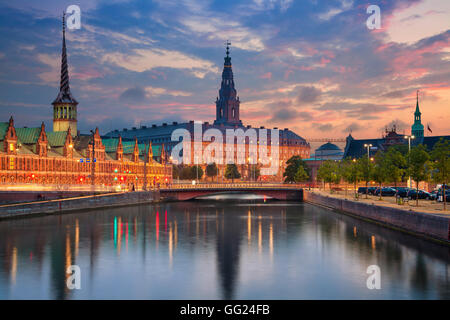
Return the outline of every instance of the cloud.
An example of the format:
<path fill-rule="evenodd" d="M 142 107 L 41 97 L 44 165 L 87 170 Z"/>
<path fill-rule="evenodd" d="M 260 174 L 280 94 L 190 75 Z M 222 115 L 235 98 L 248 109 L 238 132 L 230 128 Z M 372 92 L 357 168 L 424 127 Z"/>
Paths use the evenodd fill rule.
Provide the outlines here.
<path fill-rule="evenodd" d="M 264 46 L 263 41 L 260 35 L 241 25 L 240 23 L 233 20 L 223 19 L 215 17 L 195 16 L 190 16 L 181 20 L 181 23 L 197 36 L 202 36 L 209 41 L 214 40 L 221 40 L 222 43 L 227 40 L 231 40 L 233 46 L 248 51 L 263 51 L 265 47 Z"/>
<path fill-rule="evenodd" d="M 325 124 L 314 124 L 311 126 L 315 129 L 319 130 L 320 132 L 324 132 L 334 130 L 335 128 L 332 124 L 328 123 L 323 123 Z"/>
<path fill-rule="evenodd" d="M 364 129 L 361 125 L 355 122 L 354 122 L 349 125 L 345 127 L 346 128 L 341 131 L 344 133 L 352 132 L 356 131 L 359 131 L 363 129 Z"/>
<path fill-rule="evenodd" d="M 388 39 L 393 42 L 411 44 L 423 39 L 443 32 L 450 29 L 450 21 L 449 17 L 450 9 L 450 1 L 432 0 L 425 0 L 413 3 L 409 6 L 399 6 L 391 15 L 385 18 L 388 20 L 388 27 L 387 29 Z M 382 14 L 382 19 L 384 18 Z"/>
<path fill-rule="evenodd" d="M 177 51 L 171 51 L 163 49 L 134 49 L 132 54 L 125 54 L 114 52 L 108 53 L 103 56 L 102 61 L 111 63 L 131 71 L 142 72 L 150 70 L 155 68 L 162 67 L 178 69 L 187 69 L 195 76 L 199 78 L 203 78 L 207 72 L 217 73 L 219 71 L 212 62 L 197 58 L 191 57 Z"/>
<path fill-rule="evenodd" d="M 149 86 L 144 88 L 137 86 L 136 87 L 132 87 L 125 90 L 120 96 L 120 100 L 129 103 L 136 103 L 143 102 L 150 98 L 158 97 L 163 95 L 168 96 L 179 96 L 186 97 L 191 96 L 191 93 L 182 91 L 171 90 L 163 88 L 158 88 Z"/>
<path fill-rule="evenodd" d="M 302 104 L 310 104 L 318 101 L 322 93 L 322 91 L 312 86 L 304 86 L 299 88 L 299 94 L 297 97 L 297 103 Z"/>
<path fill-rule="evenodd" d="M 410 124 L 398 119 L 396 119 L 391 121 L 382 127 L 379 128 L 380 131 L 382 131 L 386 129 L 386 128 L 389 130 L 395 127 L 398 134 L 399 133 L 404 132 L 404 131 L 409 129 L 411 126 L 411 124 Z"/>
<path fill-rule="evenodd" d="M 140 87 L 134 87 L 132 88 L 126 89 L 120 96 L 120 100 L 124 101 L 125 102 L 132 102 L 132 103 L 145 101 L 146 97 L 146 93 L 144 89 Z"/>
<path fill-rule="evenodd" d="M 350 9 L 353 5 L 353 1 L 351 0 L 341 0 L 341 6 L 339 7 L 333 7 L 322 13 L 318 15 L 319 20 L 322 20 L 327 21 L 331 19 L 335 16 L 341 13 Z"/>

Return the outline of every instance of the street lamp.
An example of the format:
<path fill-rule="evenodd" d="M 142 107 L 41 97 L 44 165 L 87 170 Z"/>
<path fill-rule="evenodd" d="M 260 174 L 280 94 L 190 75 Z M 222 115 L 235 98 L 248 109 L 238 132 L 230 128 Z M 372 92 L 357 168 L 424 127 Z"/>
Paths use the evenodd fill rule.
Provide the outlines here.
<path fill-rule="evenodd" d="M 372 146 L 372 144 L 364 144 L 364 147 L 367 148 L 367 157 L 368 159 L 367 168 L 368 166 L 367 171 L 368 169 L 367 173 L 368 177 L 370 175 L 369 171 L 370 167 L 370 159 L 371 161 L 370 154 L 370 149 Z M 365 190 L 366 198 L 367 200 L 368 192 L 368 181 L 366 181 L 366 188 Z M 368 179 L 370 179 L 369 177 Z"/>
<path fill-rule="evenodd" d="M 408 170 L 409 172 L 410 160 L 411 144 L 411 140 L 416 138 L 415 137 L 414 135 L 407 136 L 409 135 L 405 135 L 404 138 L 404 139 L 408 139 Z M 408 181 L 408 187 L 411 188 L 411 178 L 409 174 Z"/>

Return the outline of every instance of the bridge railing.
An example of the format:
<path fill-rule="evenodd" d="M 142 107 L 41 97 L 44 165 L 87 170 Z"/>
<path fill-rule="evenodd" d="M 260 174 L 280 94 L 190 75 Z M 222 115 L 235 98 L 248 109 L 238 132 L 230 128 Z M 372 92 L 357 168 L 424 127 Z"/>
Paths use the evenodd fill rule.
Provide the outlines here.
<path fill-rule="evenodd" d="M 255 182 L 257 183 L 209 183 L 187 184 L 173 184 L 169 186 L 165 187 L 161 187 L 161 190 L 168 189 L 172 190 L 201 189 L 254 189 L 265 189 L 263 188 L 272 189 L 297 189 L 306 187 L 309 185 L 301 184 L 295 184 L 273 183 L 262 183 Z"/>

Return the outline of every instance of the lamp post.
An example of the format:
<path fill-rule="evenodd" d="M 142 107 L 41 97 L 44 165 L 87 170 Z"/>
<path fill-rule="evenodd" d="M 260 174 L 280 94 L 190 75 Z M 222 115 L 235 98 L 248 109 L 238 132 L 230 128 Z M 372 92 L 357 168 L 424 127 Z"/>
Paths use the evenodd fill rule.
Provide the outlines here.
<path fill-rule="evenodd" d="M 404 138 L 407 139 L 408 139 L 408 172 L 409 170 L 410 164 L 410 160 L 411 144 L 411 140 L 416 138 L 415 137 L 414 135 L 407 136 L 409 135 L 405 135 Z M 411 178 L 409 174 L 408 179 L 408 187 L 411 188 Z"/>
<path fill-rule="evenodd" d="M 370 149 L 372 146 L 372 144 L 364 144 L 364 147 L 367 148 L 367 160 L 368 158 L 367 167 L 368 172 L 367 170 L 368 179 L 370 179 L 369 175 L 370 161 Z M 366 181 L 366 191 L 365 189 L 366 198 L 367 200 L 368 194 L 368 181 Z"/>

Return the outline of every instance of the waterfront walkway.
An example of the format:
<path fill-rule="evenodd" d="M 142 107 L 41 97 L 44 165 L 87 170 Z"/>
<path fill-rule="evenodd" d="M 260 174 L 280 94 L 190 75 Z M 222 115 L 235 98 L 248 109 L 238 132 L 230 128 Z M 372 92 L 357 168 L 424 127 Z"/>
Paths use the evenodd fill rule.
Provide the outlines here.
<path fill-rule="evenodd" d="M 365 194 L 358 194 L 358 199 L 355 199 L 354 194 L 354 190 L 348 190 L 346 196 L 345 191 L 334 191 L 330 194 L 330 190 L 326 190 L 312 189 L 311 192 L 317 193 L 321 195 L 335 198 L 342 199 L 375 205 L 380 206 L 394 208 L 399 209 L 407 211 L 412 211 L 416 212 L 427 213 L 440 216 L 450 217 L 450 204 L 447 204 L 447 209 L 445 212 L 443 209 L 443 203 L 430 200 L 423 200 L 419 199 L 419 207 L 416 206 L 416 200 L 405 200 L 404 204 L 400 205 L 396 203 L 396 197 L 391 197 L 383 196 L 381 201 L 378 196 L 369 195 L 367 200 Z"/>

